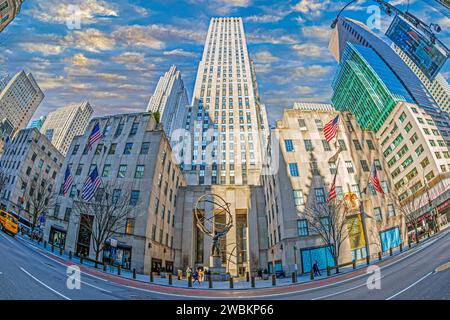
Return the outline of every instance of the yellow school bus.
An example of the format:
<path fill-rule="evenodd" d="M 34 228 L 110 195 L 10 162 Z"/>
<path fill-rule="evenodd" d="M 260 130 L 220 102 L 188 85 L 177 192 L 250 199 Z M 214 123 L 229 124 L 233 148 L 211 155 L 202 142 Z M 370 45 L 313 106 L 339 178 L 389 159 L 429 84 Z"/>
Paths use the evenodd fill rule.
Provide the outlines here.
<path fill-rule="evenodd" d="M 11 214 L 3 210 L 0 210 L 0 228 L 1 230 L 10 234 L 14 237 L 18 232 L 18 220 Z"/>

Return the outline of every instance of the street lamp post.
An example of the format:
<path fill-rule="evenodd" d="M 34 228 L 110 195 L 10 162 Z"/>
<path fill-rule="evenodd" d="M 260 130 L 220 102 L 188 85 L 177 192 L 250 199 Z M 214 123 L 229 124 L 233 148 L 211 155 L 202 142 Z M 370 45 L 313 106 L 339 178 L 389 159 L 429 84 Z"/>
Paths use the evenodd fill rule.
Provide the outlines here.
<path fill-rule="evenodd" d="M 293 246 L 294 254 L 294 269 L 296 276 L 297 274 L 297 269 L 298 271 L 297 262 L 296 256 L 297 258 L 296 252 L 297 254 L 297 249 L 296 245 Z"/>

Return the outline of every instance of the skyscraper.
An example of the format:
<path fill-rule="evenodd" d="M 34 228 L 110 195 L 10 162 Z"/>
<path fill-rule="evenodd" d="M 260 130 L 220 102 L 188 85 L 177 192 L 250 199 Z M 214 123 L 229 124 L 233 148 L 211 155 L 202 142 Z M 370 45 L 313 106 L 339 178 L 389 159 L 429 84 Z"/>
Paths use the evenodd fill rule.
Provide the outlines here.
<path fill-rule="evenodd" d="M 159 80 L 156 88 L 148 104 L 147 111 L 155 113 L 155 112 L 159 112 L 160 121 L 163 125 L 164 130 L 169 140 L 171 138 L 173 130 L 183 127 L 183 121 L 188 108 L 189 108 L 189 101 L 186 89 L 179 70 L 177 70 L 176 66 L 172 65 L 168 72 L 165 73 Z"/>
<path fill-rule="evenodd" d="M 31 73 L 26 74 L 23 70 L 14 75 L 5 87 L 0 93 L 0 135 L 3 142 L 6 137 L 10 137 L 18 130 L 25 128 L 32 116 L 43 99 L 44 95 L 33 77 Z"/>
<path fill-rule="evenodd" d="M 247 48 L 243 25 L 241 18 L 212 18 L 210 24 L 202 58 L 199 64 L 192 102 L 192 108 L 188 112 L 185 123 L 185 128 L 191 132 L 191 141 L 185 141 L 185 147 L 192 151 L 192 155 L 184 153 L 182 166 L 187 172 L 187 184 L 225 184 L 234 185 L 259 184 L 259 176 L 261 165 L 261 141 L 267 134 L 267 119 L 264 106 L 260 104 L 254 71 Z M 187 144 L 191 145 L 190 149 Z"/>
<path fill-rule="evenodd" d="M 334 79 L 332 83 L 333 91 L 332 101 L 336 109 L 342 111 L 350 111 L 354 114 L 360 126 L 364 129 L 378 130 L 398 101 L 414 102 L 404 87 L 388 67 L 372 49 L 359 45 L 347 43 Z"/>
<path fill-rule="evenodd" d="M 23 0 L 0 0 L 0 32 L 2 32 L 7 25 L 16 17 L 19 12 L 20 11 Z"/>
<path fill-rule="evenodd" d="M 42 126 L 41 131 L 64 156 L 65 156 L 69 147 L 74 137 L 78 135 L 83 135 L 86 128 L 93 113 L 93 109 L 87 100 L 78 104 L 71 104 L 49 113 L 45 121 Z"/>
<path fill-rule="evenodd" d="M 412 60 L 397 46 L 393 42 L 392 47 L 423 83 L 440 108 L 450 114 L 450 87 L 445 78 L 439 73 L 431 82 L 428 78 Z"/>
<path fill-rule="evenodd" d="M 37 119 L 32 120 L 29 124 L 27 128 L 37 128 L 39 130 L 41 129 L 46 118 L 46 116 L 42 116 Z"/>
<path fill-rule="evenodd" d="M 193 209 L 198 199 L 206 193 L 218 194 L 228 203 L 233 226 L 226 235 L 220 239 L 222 264 L 231 275 L 242 275 L 259 267 L 265 268 L 267 264 L 267 225 L 265 219 L 265 207 L 263 191 L 261 184 L 262 153 L 263 147 L 267 140 L 268 128 L 265 107 L 260 102 L 254 69 L 248 53 L 242 18 L 212 18 L 210 23 L 202 59 L 199 64 L 192 102 L 184 121 L 185 131 L 178 137 L 184 140 L 173 147 L 182 160 L 181 165 L 185 173 L 187 186 L 180 188 L 175 217 L 175 268 L 185 269 L 189 266 L 193 267 L 209 265 L 211 254 L 211 238 L 206 236 L 198 229 L 196 220 L 193 216 Z M 212 205 L 202 213 L 208 215 L 221 209 Z M 223 223 L 227 216 L 218 214 L 214 219 L 217 223 Z"/>

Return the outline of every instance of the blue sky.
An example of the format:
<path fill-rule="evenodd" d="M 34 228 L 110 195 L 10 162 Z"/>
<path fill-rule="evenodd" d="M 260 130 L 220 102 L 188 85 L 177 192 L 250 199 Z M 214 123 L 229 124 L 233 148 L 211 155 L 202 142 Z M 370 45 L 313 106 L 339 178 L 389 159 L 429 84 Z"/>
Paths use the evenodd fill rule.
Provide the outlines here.
<path fill-rule="evenodd" d="M 140 0 L 124 1 L 118 0 L 27 0 L 23 5 L 21 13 L 0 35 L 0 71 L 12 74 L 23 68 L 33 73 L 46 96 L 33 118 L 70 103 L 89 99 L 97 115 L 144 110 L 160 76 L 174 63 L 180 69 L 191 98 L 199 60 L 201 56 L 210 18 L 220 16 L 243 16 L 250 56 L 255 60 L 258 83 L 262 102 L 266 104 L 270 123 L 281 118 L 282 108 L 291 107 L 295 101 L 329 102 L 331 95 L 331 81 L 337 64 L 328 51 L 330 31 L 329 25 L 346 1 L 312 0 L 279 1 L 231 0 L 202 1 L 198 0 L 177 1 L 173 0 L 156 1 Z M 438 22 L 443 29 L 438 38 L 450 46 L 450 19 L 421 0 L 409 0 L 409 11 L 427 22 Z M 375 2 L 360 0 L 357 4 L 347 9 L 343 15 L 366 22 L 370 15 L 365 9 Z M 69 30 L 66 24 L 69 3 L 81 7 L 81 30 Z M 382 15 L 380 33 L 386 30 L 392 18 Z M 388 1 L 402 9 L 406 9 L 408 0 Z M 444 76 L 449 80 L 450 70 L 450 61 L 443 68 Z"/>

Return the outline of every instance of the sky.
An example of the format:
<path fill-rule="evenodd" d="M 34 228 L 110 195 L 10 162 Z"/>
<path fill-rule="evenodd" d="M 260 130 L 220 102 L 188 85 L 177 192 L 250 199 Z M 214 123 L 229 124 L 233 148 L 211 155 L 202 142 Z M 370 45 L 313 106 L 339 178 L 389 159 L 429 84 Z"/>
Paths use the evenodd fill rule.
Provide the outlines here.
<path fill-rule="evenodd" d="M 328 51 L 328 43 L 331 32 L 330 25 L 337 13 L 348 1 L 330 0 L 261 1 L 251 0 L 218 0 L 212 1 L 190 0 L 129 0 L 25 0 L 19 15 L 0 35 L 0 74 L 12 75 L 22 69 L 32 73 L 45 94 L 45 98 L 32 118 L 36 118 L 67 104 L 89 100 L 97 115 L 144 111 L 160 77 L 174 63 L 180 70 L 191 100 L 199 61 L 201 57 L 210 19 L 214 17 L 242 17 L 250 56 L 254 60 L 261 100 L 266 106 L 270 123 L 274 124 L 276 120 L 281 119 L 283 109 L 292 107 L 296 101 L 329 102 L 332 94 L 331 83 L 337 64 Z M 433 0 L 394 0 L 389 2 L 402 10 L 407 10 L 428 23 L 438 23 L 443 30 L 437 35 L 441 41 L 450 47 L 450 19 L 427 3 Z M 360 0 L 345 10 L 343 15 L 367 23 L 371 15 L 366 9 L 375 2 Z M 77 5 L 80 9 L 80 29 L 67 28 L 74 25 L 70 5 Z M 388 27 L 392 18 L 382 13 L 379 28 L 373 32 L 383 33 Z M 441 70 L 448 81 L 450 74 L 450 61 Z"/>

